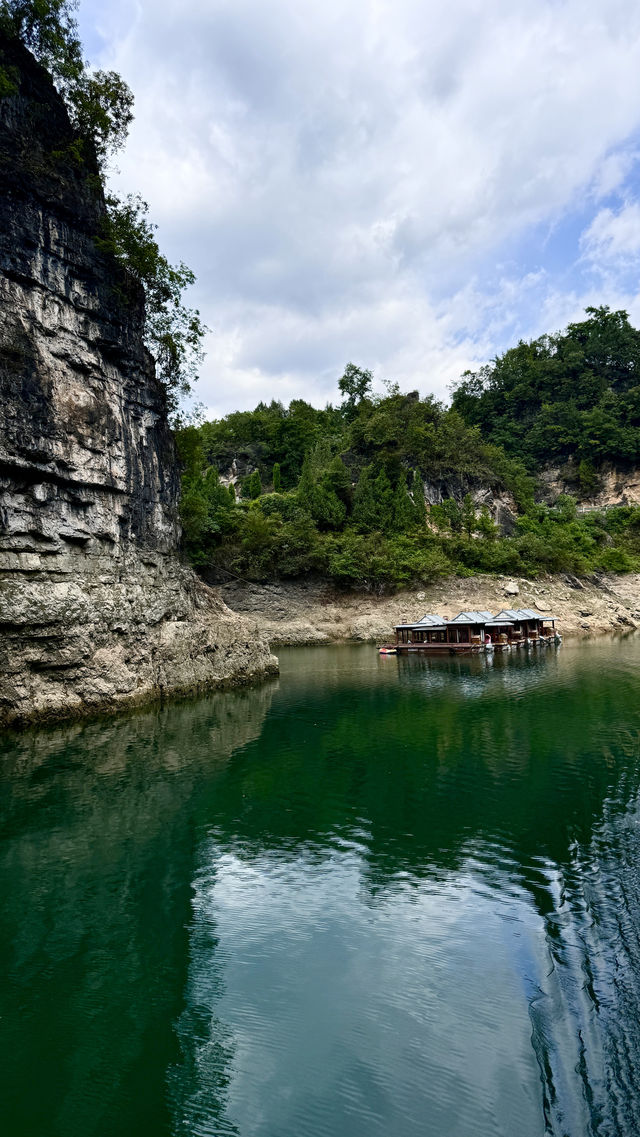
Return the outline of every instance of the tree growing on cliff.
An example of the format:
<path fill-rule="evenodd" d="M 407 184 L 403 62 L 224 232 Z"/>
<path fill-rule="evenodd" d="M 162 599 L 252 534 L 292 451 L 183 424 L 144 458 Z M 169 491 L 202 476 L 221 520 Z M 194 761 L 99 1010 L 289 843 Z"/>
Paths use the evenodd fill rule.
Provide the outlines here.
<path fill-rule="evenodd" d="M 77 9 L 77 0 L 0 0 L 0 30 L 10 38 L 19 39 L 49 72 L 58 88 L 63 94 L 80 81 L 85 71 L 77 25 L 74 13 Z"/>
<path fill-rule="evenodd" d="M 197 310 L 189 309 L 182 300 L 184 290 L 195 282 L 195 275 L 185 264 L 171 265 L 160 250 L 154 234 L 156 226 L 148 220 L 148 206 L 139 195 L 129 195 L 123 199 L 111 194 L 106 197 L 107 210 L 97 242 L 101 250 L 115 256 L 126 269 L 129 275 L 143 287 L 145 296 L 145 339 L 156 363 L 156 370 L 167 391 L 170 410 L 176 411 L 180 396 L 188 394 L 197 376 L 197 369 L 203 358 L 202 342 L 206 329 Z"/>
<path fill-rule="evenodd" d="M 121 76 L 113 71 L 89 71 L 83 59 L 75 14 L 77 0 L 0 0 L 0 31 L 10 39 L 19 40 L 47 70 L 64 100 L 71 120 L 79 136 L 79 142 L 89 146 L 89 153 L 83 156 L 82 149 L 75 148 L 75 155 L 82 160 L 93 153 L 101 171 L 105 169 L 109 156 L 119 150 L 125 142 L 132 119 L 133 94 Z M 10 86 L 4 93 L 13 93 Z"/>
<path fill-rule="evenodd" d="M 122 78 L 114 71 L 90 71 L 83 60 L 76 19 L 77 0 L 0 0 L 0 34 L 22 43 L 48 71 L 64 101 L 77 136 L 72 148 L 75 160 L 97 164 L 99 179 L 104 190 L 108 158 L 123 146 L 133 117 L 133 94 Z M 193 273 L 183 262 L 172 266 L 160 250 L 155 237 L 155 226 L 148 220 L 148 206 L 137 194 L 123 198 L 107 193 L 100 231 L 95 240 L 102 252 L 116 257 L 128 276 L 142 287 L 145 297 L 144 331 L 146 343 L 155 360 L 157 373 L 167 392 L 169 410 L 176 412 L 181 395 L 189 393 L 203 357 L 202 344 L 206 329 L 197 310 L 188 308 L 183 301 L 184 291 L 196 281 Z M 0 98 L 15 94 L 16 88 L 7 69 L 0 69 Z"/>

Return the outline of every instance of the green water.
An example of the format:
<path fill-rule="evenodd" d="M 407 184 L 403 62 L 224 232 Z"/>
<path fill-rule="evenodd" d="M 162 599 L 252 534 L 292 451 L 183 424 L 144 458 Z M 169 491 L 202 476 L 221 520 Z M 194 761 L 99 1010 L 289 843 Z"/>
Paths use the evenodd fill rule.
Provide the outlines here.
<path fill-rule="evenodd" d="M 640 640 L 483 659 L 379 658 L 372 647 L 292 649 L 281 652 L 282 677 L 265 686 L 102 722 L 5 737 L 0 742 L 1 891 L 0 906 L 0 1119 L 8 1137 L 235 1135 L 244 1137 L 510 1137 L 638 1135 L 640 1123 Z"/>

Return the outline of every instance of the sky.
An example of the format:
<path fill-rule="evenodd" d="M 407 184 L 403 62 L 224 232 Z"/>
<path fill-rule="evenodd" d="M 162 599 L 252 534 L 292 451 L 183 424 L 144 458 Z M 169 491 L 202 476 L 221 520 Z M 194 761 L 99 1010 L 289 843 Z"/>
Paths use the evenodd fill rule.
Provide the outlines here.
<path fill-rule="evenodd" d="M 210 329 L 196 395 L 210 418 L 263 401 L 305 398 L 318 407 L 339 399 L 337 383 L 348 360 L 374 371 L 378 388 L 385 379 L 447 401 L 451 384 L 520 340 L 561 329 L 591 304 L 625 308 L 640 325 L 640 4 L 633 0 L 259 0 L 81 0 L 78 23 L 90 65 L 120 71 L 135 95 L 135 118 L 127 144 L 109 175 L 115 189 L 140 193 L 149 203 L 163 252 L 193 268 L 198 281 L 187 297 Z"/>

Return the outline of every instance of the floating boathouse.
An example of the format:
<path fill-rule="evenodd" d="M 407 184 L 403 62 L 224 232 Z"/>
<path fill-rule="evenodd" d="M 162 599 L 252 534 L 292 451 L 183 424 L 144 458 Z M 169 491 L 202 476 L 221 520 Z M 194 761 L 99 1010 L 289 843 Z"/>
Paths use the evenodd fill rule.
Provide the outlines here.
<path fill-rule="evenodd" d="M 543 616 L 532 610 L 503 610 L 494 616 L 490 611 L 464 611 L 451 620 L 436 614 L 425 614 L 418 622 L 401 624 L 395 627 L 396 638 L 395 645 L 385 645 L 382 651 L 394 650 L 399 653 L 426 652 L 433 654 L 463 654 L 507 650 L 512 647 L 537 645 L 561 640 L 555 628 L 555 618 Z M 546 628 L 545 623 L 552 625 Z"/>
<path fill-rule="evenodd" d="M 533 644 L 548 637 L 555 638 L 555 617 L 544 616 L 532 609 L 504 609 L 496 616 L 496 620 L 507 620 L 512 624 L 511 643 L 523 642 Z M 544 627 L 547 622 L 551 627 Z"/>

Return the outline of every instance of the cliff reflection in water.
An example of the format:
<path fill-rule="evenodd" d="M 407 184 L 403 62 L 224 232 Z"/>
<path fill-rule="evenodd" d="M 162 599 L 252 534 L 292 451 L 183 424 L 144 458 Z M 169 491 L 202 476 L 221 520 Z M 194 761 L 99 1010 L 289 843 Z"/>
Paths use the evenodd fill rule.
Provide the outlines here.
<path fill-rule="evenodd" d="M 640 644 L 630 640 L 494 659 L 381 659 L 368 646 L 282 651 L 280 683 L 101 724 L 27 736 L 5 743 L 3 970 L 10 978 L 2 1021 L 8 1115 L 15 1133 L 107 1134 L 116 1115 L 119 1133 L 253 1134 L 268 1137 L 393 1135 L 636 1134 L 640 1097 L 636 1071 L 640 1058 L 638 835 L 640 776 Z M 38 1096 L 24 1094 L 33 1069 L 43 1070 Z"/>
<path fill-rule="evenodd" d="M 277 681 L 112 720 L 3 737 L 0 780 L 2 829 L 0 868 L 3 883 L 0 969 L 4 978 L 0 1024 L 1 1080 L 5 1131 L 13 1135 L 166 1133 L 166 1070 L 177 1054 L 173 1023 L 181 1009 L 187 962 L 191 891 L 200 789 L 211 784 L 234 751 L 258 739 Z"/>

